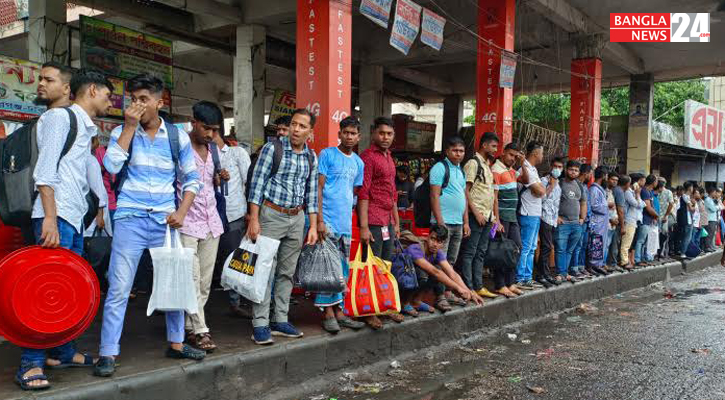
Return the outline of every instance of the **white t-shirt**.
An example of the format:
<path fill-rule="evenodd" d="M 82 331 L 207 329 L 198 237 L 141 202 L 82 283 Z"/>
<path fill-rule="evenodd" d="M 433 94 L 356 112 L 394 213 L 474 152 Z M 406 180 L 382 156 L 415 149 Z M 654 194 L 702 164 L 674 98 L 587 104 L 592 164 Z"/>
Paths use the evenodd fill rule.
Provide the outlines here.
<path fill-rule="evenodd" d="M 527 169 L 529 181 L 523 185 L 527 188 L 521 193 L 521 203 L 520 214 L 524 216 L 533 216 L 540 217 L 542 214 L 542 198 L 538 198 L 534 196 L 530 189 L 531 186 L 541 182 L 537 169 L 528 162 L 528 160 L 524 160 L 524 164 L 522 168 L 526 168 Z"/>

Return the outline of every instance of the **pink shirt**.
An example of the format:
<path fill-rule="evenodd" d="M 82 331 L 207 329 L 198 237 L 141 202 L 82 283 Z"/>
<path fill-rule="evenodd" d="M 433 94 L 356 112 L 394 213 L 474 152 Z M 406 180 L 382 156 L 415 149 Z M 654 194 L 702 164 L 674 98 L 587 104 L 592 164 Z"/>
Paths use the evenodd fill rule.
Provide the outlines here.
<path fill-rule="evenodd" d="M 103 159 L 106 153 L 106 148 L 100 146 L 96 149 L 94 154 L 100 165 L 101 166 L 103 182 L 105 188 L 108 196 L 108 210 L 116 210 L 116 199 L 115 192 L 112 188 L 112 184 L 115 180 L 115 175 L 109 173 L 105 168 L 103 163 Z"/>
<path fill-rule="evenodd" d="M 194 157 L 203 187 L 197 195 L 185 218 L 183 226 L 178 232 L 199 239 L 206 239 L 209 233 L 215 238 L 220 236 L 224 231 L 221 219 L 216 208 L 216 202 L 214 190 L 214 165 L 211 153 L 208 149 L 205 162 L 194 149 Z"/>

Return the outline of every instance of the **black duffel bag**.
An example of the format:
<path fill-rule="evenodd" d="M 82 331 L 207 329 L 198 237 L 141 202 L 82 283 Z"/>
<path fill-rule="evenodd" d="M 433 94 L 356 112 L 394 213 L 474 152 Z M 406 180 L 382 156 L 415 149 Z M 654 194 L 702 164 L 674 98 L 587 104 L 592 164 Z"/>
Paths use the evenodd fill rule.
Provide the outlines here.
<path fill-rule="evenodd" d="M 94 231 L 93 236 L 84 238 L 84 257 L 92 267 L 101 285 L 101 290 L 105 292 L 108 286 L 106 275 L 110 262 L 112 242 L 113 238 L 104 230 L 97 228 Z M 101 234 L 105 232 L 105 236 Z"/>
<path fill-rule="evenodd" d="M 513 240 L 497 235 L 498 236 L 490 240 L 485 260 L 487 264 L 503 270 L 515 269 L 519 260 L 521 251 L 518 245 Z"/>

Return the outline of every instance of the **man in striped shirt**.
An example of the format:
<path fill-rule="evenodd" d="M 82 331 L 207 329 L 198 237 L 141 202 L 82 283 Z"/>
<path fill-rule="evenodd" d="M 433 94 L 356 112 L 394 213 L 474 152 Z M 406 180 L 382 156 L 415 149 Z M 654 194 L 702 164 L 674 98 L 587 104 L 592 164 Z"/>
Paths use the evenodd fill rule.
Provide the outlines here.
<path fill-rule="evenodd" d="M 197 171 L 189 136 L 161 118 L 158 113 L 162 106 L 163 81 L 148 75 L 139 75 L 127 82 L 127 89 L 131 94 L 132 104 L 124 111 L 125 123 L 113 130 L 104 162 L 106 169 L 117 176 L 119 183 L 113 242 L 108 274 L 109 288 L 104 308 L 100 350 L 100 358 L 93 371 L 96 376 L 111 377 L 115 371 L 115 358 L 120 352 L 119 344 L 128 300 L 141 255 L 146 248 L 163 247 L 167 224 L 175 229 L 182 228 L 187 213 L 201 187 L 200 177 Z M 184 311 L 166 312 L 167 340 L 170 344 L 165 356 L 172 358 L 188 358 L 198 360 L 204 358 L 205 352 L 184 344 Z M 177 208 L 175 184 L 177 175 L 182 184 L 183 198 Z M 178 155 L 173 154 L 172 135 L 178 136 Z"/>

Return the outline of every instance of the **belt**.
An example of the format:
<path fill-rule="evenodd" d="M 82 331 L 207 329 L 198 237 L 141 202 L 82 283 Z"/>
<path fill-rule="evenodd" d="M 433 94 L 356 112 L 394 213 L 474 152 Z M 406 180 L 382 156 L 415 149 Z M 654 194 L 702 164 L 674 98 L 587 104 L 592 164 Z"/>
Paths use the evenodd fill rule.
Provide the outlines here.
<path fill-rule="evenodd" d="M 303 208 L 304 207 L 300 206 L 293 208 L 284 208 L 277 205 L 268 200 L 264 200 L 264 205 L 274 210 L 287 215 L 294 216 L 298 214 Z"/>

